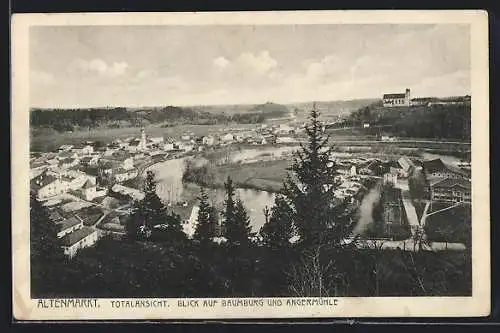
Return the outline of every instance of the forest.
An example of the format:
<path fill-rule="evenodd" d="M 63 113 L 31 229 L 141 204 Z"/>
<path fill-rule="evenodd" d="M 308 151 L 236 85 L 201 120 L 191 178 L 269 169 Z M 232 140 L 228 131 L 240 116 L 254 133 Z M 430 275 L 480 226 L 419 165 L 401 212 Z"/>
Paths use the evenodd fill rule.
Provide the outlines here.
<path fill-rule="evenodd" d="M 192 124 L 207 125 L 233 123 L 239 123 L 243 124 L 254 123 L 262 123 L 265 119 L 265 115 L 257 112 L 239 113 L 230 115 L 222 114 L 213 114 L 208 112 L 185 107 L 166 106 L 168 107 L 148 108 L 137 109 L 131 110 L 123 107 L 111 108 L 67 109 L 32 109 L 30 113 L 30 124 L 32 128 L 38 129 L 42 128 L 49 129 L 59 132 L 64 132 L 80 130 L 88 130 L 96 128 L 113 128 L 145 126 L 149 124 L 158 124 L 163 123 L 169 126 L 181 124 Z"/>

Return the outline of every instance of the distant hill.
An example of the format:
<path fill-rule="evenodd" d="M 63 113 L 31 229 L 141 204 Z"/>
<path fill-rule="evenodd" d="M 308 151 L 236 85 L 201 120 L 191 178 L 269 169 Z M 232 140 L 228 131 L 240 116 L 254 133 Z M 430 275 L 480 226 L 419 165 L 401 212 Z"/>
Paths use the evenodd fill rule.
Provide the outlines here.
<path fill-rule="evenodd" d="M 254 107 L 249 110 L 250 113 L 258 113 L 263 115 L 266 119 L 273 118 L 279 118 L 288 117 L 291 115 L 291 111 L 284 105 L 274 103 L 270 102 L 267 102 L 267 103 L 254 106 Z"/>
<path fill-rule="evenodd" d="M 370 124 L 370 130 L 375 132 L 371 134 L 382 134 L 377 132 L 377 126 L 384 126 L 385 133 L 403 137 L 442 138 L 453 139 L 470 140 L 471 136 L 471 107 L 470 102 L 465 99 L 458 99 L 455 97 L 449 98 L 432 99 L 432 103 L 408 107 L 384 107 L 381 100 L 359 109 L 351 114 L 341 126 L 361 126 L 366 123 Z"/>

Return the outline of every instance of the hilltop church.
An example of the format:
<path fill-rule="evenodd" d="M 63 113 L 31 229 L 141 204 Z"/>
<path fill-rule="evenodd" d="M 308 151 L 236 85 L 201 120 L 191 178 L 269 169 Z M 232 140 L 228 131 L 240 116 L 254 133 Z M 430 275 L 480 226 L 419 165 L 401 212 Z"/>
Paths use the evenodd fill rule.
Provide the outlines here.
<path fill-rule="evenodd" d="M 383 106 L 386 107 L 406 106 L 410 106 L 411 104 L 410 93 L 410 89 L 407 88 L 405 92 L 406 93 L 402 93 L 384 94 L 383 97 Z"/>

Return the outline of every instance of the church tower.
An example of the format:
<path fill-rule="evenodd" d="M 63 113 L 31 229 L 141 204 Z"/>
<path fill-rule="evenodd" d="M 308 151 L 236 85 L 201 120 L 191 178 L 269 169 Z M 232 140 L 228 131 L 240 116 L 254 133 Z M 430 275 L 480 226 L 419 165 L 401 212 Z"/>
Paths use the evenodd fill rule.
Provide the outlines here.
<path fill-rule="evenodd" d="M 405 95 L 405 105 L 407 106 L 411 106 L 411 105 L 410 89 L 406 87 Z"/>
<path fill-rule="evenodd" d="M 145 130 L 143 127 L 141 130 L 141 137 L 139 145 L 138 149 L 139 148 L 141 150 L 146 150 L 146 144 L 147 142 Z"/>

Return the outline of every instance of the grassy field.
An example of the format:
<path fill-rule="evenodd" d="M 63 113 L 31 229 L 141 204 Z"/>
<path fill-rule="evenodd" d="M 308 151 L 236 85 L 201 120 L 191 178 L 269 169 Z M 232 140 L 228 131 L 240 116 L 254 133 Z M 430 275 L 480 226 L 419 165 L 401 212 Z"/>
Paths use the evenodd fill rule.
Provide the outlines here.
<path fill-rule="evenodd" d="M 290 165 L 290 160 L 274 160 L 272 161 L 263 161 L 252 163 L 237 163 L 220 166 L 209 166 L 207 173 L 207 179 L 210 179 L 208 186 L 214 188 L 223 188 L 227 177 L 231 177 L 236 187 L 260 190 L 271 192 L 278 192 L 282 187 L 283 181 L 286 176 L 286 170 Z"/>

